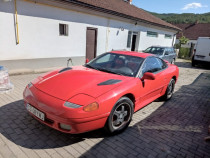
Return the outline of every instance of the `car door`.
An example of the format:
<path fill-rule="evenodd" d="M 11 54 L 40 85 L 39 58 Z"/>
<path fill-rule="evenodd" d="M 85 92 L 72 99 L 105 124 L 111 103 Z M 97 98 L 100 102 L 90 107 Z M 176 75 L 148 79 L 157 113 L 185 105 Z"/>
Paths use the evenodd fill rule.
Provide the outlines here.
<path fill-rule="evenodd" d="M 169 51 L 168 60 L 171 64 L 174 58 L 174 52 L 172 48 L 168 48 Z"/>
<path fill-rule="evenodd" d="M 166 48 L 165 49 L 164 55 L 163 59 L 169 61 L 170 63 L 170 49 Z"/>
<path fill-rule="evenodd" d="M 155 76 L 155 80 L 153 80 L 145 79 L 141 81 L 143 86 L 142 85 L 139 101 L 141 104 L 138 106 L 143 106 L 153 101 L 159 97 L 164 87 L 167 83 L 166 71 L 165 71 L 167 68 L 167 64 L 161 59 L 157 57 L 148 57 L 142 65 L 140 75 L 139 77 L 142 78 L 144 74 L 144 73 L 149 72 L 154 74 Z"/>
<path fill-rule="evenodd" d="M 173 59 L 176 59 L 176 53 L 174 49 L 175 48 L 170 48 L 171 50 L 171 58 L 173 62 Z"/>

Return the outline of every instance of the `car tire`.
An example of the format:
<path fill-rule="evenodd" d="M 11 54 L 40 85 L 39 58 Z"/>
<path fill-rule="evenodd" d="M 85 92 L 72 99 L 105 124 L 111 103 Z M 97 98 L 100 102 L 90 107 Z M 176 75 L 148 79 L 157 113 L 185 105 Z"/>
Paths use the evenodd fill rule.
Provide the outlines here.
<path fill-rule="evenodd" d="M 108 118 L 105 126 L 105 130 L 110 134 L 115 134 L 119 133 L 123 131 L 127 128 L 130 123 L 131 122 L 134 110 L 134 106 L 132 101 L 127 97 L 122 97 L 117 101 L 110 114 Z"/>
<path fill-rule="evenodd" d="M 194 61 L 194 55 L 192 58 L 192 67 L 195 67 L 196 63 L 195 59 Z"/>
<path fill-rule="evenodd" d="M 175 79 L 172 78 L 169 83 L 167 87 L 166 91 L 162 98 L 163 100 L 167 100 L 171 99 L 174 91 L 175 85 Z"/>
<path fill-rule="evenodd" d="M 171 64 L 175 64 L 175 59 L 173 59 L 171 63 Z"/>

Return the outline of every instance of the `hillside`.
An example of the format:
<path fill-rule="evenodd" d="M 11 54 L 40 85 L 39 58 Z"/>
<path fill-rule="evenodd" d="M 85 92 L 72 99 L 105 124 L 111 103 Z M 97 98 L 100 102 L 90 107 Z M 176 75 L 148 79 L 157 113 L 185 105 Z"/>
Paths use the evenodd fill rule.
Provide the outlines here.
<path fill-rule="evenodd" d="M 187 23 L 195 23 L 197 21 L 200 23 L 210 23 L 210 11 L 209 13 L 199 14 L 188 13 L 178 14 L 171 13 L 167 14 L 161 14 L 149 12 L 155 16 L 159 17 L 160 18 L 165 21 L 169 22 L 170 23 L 177 24 L 184 23 L 182 24 Z"/>

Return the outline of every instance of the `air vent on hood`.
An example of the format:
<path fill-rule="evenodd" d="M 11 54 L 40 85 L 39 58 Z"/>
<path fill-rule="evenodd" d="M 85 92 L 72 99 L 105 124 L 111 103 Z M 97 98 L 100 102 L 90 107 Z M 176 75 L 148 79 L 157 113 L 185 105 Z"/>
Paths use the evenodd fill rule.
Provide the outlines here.
<path fill-rule="evenodd" d="M 105 85 L 110 85 L 115 84 L 121 82 L 121 80 L 111 79 L 106 81 L 105 81 L 98 84 L 98 86 Z"/>
<path fill-rule="evenodd" d="M 71 67 L 67 67 L 63 69 L 58 72 L 59 73 L 63 73 L 61 72 L 67 71 L 73 69 Z"/>

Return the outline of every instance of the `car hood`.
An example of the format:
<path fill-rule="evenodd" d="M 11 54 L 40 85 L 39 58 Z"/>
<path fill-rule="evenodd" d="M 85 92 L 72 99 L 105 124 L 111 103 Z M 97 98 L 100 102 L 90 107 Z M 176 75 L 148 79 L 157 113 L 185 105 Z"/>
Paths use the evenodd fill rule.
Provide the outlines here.
<path fill-rule="evenodd" d="M 79 66 L 75 67 L 71 67 L 73 68 L 66 71 L 60 72 L 59 71 L 59 70 L 54 71 L 41 76 L 34 80 L 32 83 L 36 88 L 50 95 L 58 98 L 63 100 L 67 100 L 74 96 L 78 94 L 86 94 L 96 98 L 101 95 L 119 86 L 128 80 L 132 78 L 132 77 L 121 76 L 119 75 L 104 72 L 84 67 L 85 66 Z"/>

